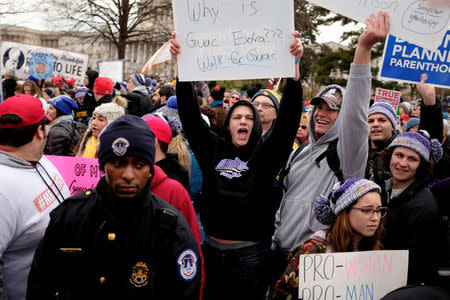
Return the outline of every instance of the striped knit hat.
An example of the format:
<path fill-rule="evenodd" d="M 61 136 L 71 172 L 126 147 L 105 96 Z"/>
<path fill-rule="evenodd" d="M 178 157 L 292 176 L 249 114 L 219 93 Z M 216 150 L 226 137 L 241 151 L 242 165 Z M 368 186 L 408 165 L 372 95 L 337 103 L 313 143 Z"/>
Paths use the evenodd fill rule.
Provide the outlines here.
<path fill-rule="evenodd" d="M 335 185 L 328 198 L 321 195 L 316 198 L 313 207 L 314 212 L 317 220 L 323 224 L 330 225 L 335 221 L 340 212 L 350 206 L 360 198 L 371 191 L 376 191 L 381 194 L 381 188 L 375 183 L 369 180 L 362 178 L 347 179 L 341 186 L 340 183 Z"/>
<path fill-rule="evenodd" d="M 369 116 L 373 114 L 380 113 L 384 115 L 388 118 L 391 123 L 394 130 L 398 130 L 398 127 L 396 119 L 396 114 L 393 108 L 388 102 L 384 101 L 380 101 L 372 105 L 369 109 L 368 116 Z"/>
<path fill-rule="evenodd" d="M 396 137 L 388 147 L 388 149 L 394 148 L 398 146 L 408 148 L 416 152 L 423 158 L 427 161 L 432 161 L 436 163 L 441 159 L 443 154 L 443 150 L 441 145 L 437 139 L 430 139 L 430 136 L 427 131 L 423 130 L 419 130 L 418 132 L 406 132 L 401 134 Z"/>

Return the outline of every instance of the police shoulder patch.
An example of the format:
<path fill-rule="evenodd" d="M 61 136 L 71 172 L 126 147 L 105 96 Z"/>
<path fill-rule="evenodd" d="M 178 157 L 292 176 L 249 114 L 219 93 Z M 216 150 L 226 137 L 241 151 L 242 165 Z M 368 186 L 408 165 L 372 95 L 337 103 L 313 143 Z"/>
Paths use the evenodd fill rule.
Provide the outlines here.
<path fill-rule="evenodd" d="M 122 156 L 126 153 L 127 149 L 130 145 L 127 139 L 120 137 L 113 141 L 111 148 L 112 147 L 114 153 L 118 156 Z"/>
<path fill-rule="evenodd" d="M 190 281 L 195 278 L 195 277 L 197 273 L 197 256 L 194 251 L 190 249 L 185 249 L 180 255 L 177 260 L 180 278 L 186 281 Z"/>

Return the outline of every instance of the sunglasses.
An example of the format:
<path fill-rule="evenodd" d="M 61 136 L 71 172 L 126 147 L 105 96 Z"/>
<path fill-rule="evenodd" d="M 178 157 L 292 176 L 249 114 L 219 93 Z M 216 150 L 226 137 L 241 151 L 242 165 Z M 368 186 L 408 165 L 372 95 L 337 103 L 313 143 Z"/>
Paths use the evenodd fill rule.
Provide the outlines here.
<path fill-rule="evenodd" d="M 301 129 L 306 130 L 308 127 L 304 125 L 299 126 Z"/>

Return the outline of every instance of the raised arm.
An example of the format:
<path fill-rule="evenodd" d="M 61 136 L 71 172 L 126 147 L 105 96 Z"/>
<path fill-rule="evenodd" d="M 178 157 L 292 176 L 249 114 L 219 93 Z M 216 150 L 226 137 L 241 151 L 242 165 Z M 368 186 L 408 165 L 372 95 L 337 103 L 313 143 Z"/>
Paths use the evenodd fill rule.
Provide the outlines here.
<path fill-rule="evenodd" d="M 443 127 L 442 106 L 442 102 L 436 98 L 435 87 L 425 83 L 427 76 L 426 74 L 422 74 L 420 83 L 416 85 L 417 88 L 422 98 L 422 102 L 420 116 L 421 118 L 419 128 L 425 130 L 429 133 L 431 138 L 435 138 L 442 142 L 443 136 Z"/>
<path fill-rule="evenodd" d="M 216 137 L 202 117 L 201 112 L 193 86 L 192 82 L 182 82 L 177 80 L 176 89 L 177 100 L 180 119 L 185 133 L 191 147 L 201 167 L 210 159 L 212 158 L 213 149 L 215 144 Z M 177 55 L 181 53 L 180 45 L 178 43 L 175 39 L 170 39 L 170 51 L 174 59 L 177 60 Z M 171 34 L 175 37 L 175 33 Z"/>
<path fill-rule="evenodd" d="M 271 164 L 274 168 L 274 171 L 279 170 L 281 164 L 288 158 L 291 151 L 293 142 L 297 131 L 301 116 L 303 103 L 303 93 L 300 80 L 299 63 L 296 63 L 296 76 L 293 78 L 288 78 L 284 88 L 279 110 L 272 132 L 265 142 L 265 151 L 269 151 L 264 157 L 273 157 Z M 290 53 L 295 56 L 296 61 L 300 60 L 303 54 L 303 46 L 297 37 L 299 32 L 295 31 L 293 34 L 294 40 L 290 46 Z"/>
<path fill-rule="evenodd" d="M 339 131 L 338 153 L 340 160 L 342 171 L 345 179 L 356 177 L 364 177 L 365 169 L 368 153 L 368 142 L 369 128 L 367 122 L 368 110 L 371 91 L 371 75 L 370 60 L 372 47 L 378 42 L 382 41 L 387 35 L 389 31 L 389 17 L 387 13 L 380 12 L 378 21 L 372 13 L 369 20 L 366 20 L 367 29 L 359 36 L 358 43 L 353 62 L 350 68 L 350 73 L 342 105 L 342 109 L 339 116 L 341 120 Z"/>

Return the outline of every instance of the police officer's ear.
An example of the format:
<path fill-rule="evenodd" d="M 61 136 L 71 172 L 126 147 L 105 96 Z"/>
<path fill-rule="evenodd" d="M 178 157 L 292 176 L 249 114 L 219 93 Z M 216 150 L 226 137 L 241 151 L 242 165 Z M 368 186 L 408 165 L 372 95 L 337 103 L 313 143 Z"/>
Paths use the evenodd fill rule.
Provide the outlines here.
<path fill-rule="evenodd" d="M 149 180 L 151 182 L 153 178 L 154 174 L 154 165 L 150 165 L 150 169 Z"/>

